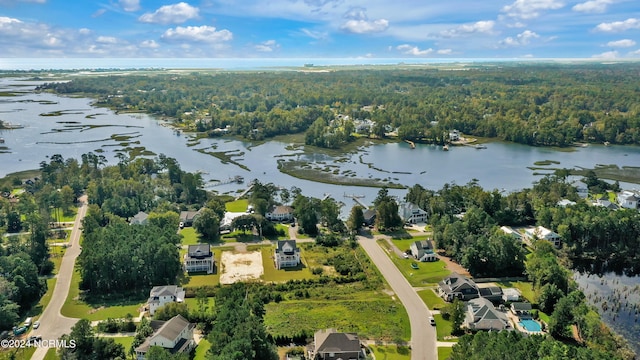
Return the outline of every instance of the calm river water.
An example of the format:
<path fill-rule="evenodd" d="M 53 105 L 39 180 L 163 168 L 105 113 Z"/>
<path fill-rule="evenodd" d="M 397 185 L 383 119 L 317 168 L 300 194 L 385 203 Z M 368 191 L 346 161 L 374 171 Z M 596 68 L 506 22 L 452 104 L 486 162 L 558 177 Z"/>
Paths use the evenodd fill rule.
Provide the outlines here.
<path fill-rule="evenodd" d="M 202 171 L 205 180 L 224 180 L 237 175 L 289 188 L 296 185 L 307 195 L 319 197 L 329 194 L 346 204 L 343 214 L 348 212 L 353 203 L 344 194 L 361 196 L 364 204 L 370 204 L 378 193 L 378 188 L 333 185 L 301 180 L 279 172 L 277 165 L 277 159 L 294 159 L 310 161 L 320 168 L 330 166 L 342 173 L 346 170 L 360 178 L 381 179 L 410 186 L 418 183 L 427 188 L 438 189 L 445 183 L 465 184 L 475 178 L 484 188 L 511 191 L 531 186 L 539 177 L 528 167 L 541 160 L 550 160 L 560 162 L 553 167 L 593 167 L 598 164 L 615 164 L 621 166 L 640 166 L 640 148 L 628 146 L 590 146 L 567 151 L 498 142 L 487 144 L 487 149 L 481 150 L 469 147 L 452 147 L 448 152 L 437 146 L 419 145 L 413 150 L 405 143 L 392 143 L 363 147 L 356 153 L 343 155 L 337 158 L 319 154 L 307 154 L 286 148 L 289 144 L 272 141 L 255 146 L 246 142 L 222 139 L 204 139 L 194 146 L 188 146 L 190 137 L 173 131 L 147 115 L 130 114 L 118 115 L 107 109 L 91 107 L 91 99 L 62 97 L 51 94 L 31 92 L 38 83 L 16 79 L 0 78 L 0 92 L 14 92 L 18 95 L 0 97 L 0 120 L 23 125 L 22 129 L 1 131 L 0 135 L 6 142 L 0 145 L 0 177 L 12 172 L 38 168 L 41 161 L 54 154 L 79 158 L 85 152 L 101 152 L 111 164 L 115 163 L 116 151 L 123 148 L 122 139 L 114 139 L 112 135 L 130 136 L 131 146 L 141 146 L 156 154 L 163 153 L 178 160 L 185 171 Z M 637 322 L 608 319 L 605 313 L 605 320 L 629 339 L 640 339 Z M 209 151 L 236 151 L 239 155 L 233 159 L 250 170 L 245 170 L 233 164 L 223 164 L 218 158 L 195 151 L 198 149 Z M 232 184 L 211 188 L 221 192 L 235 192 L 247 185 Z M 391 194 L 403 197 L 406 190 L 390 190 Z M 627 279 L 631 285 L 640 284 L 638 277 Z M 612 282 L 618 278 L 612 274 L 608 279 Z M 583 287 L 590 282 L 580 278 Z M 632 184 L 622 184 L 627 187 L 640 187 Z M 596 289 L 594 284 L 589 284 L 590 290 Z M 635 342 L 636 351 L 640 350 Z"/>

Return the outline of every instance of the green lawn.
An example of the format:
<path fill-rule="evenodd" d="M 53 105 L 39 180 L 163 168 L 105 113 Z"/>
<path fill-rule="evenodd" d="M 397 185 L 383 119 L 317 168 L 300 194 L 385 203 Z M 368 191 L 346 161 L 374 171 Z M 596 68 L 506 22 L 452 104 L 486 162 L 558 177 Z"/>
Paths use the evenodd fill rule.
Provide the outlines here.
<path fill-rule="evenodd" d="M 438 352 L 438 360 L 447 360 L 450 356 L 452 352 L 452 348 L 450 347 L 439 347 L 437 348 Z"/>
<path fill-rule="evenodd" d="M 47 352 L 44 358 L 44 360 L 58 360 L 59 358 L 57 354 L 57 349 L 53 348 L 50 348 Z"/>
<path fill-rule="evenodd" d="M 246 212 L 248 205 L 248 200 L 246 199 L 240 199 L 238 200 L 225 203 L 225 207 L 227 211 L 232 212 Z"/>
<path fill-rule="evenodd" d="M 181 230 L 180 229 L 180 233 L 183 237 L 181 243 L 184 245 L 193 245 L 202 242 L 200 239 L 200 235 L 197 232 L 193 227 L 186 227 Z"/>
<path fill-rule="evenodd" d="M 207 339 L 201 339 L 199 343 L 196 348 L 195 353 L 193 360 L 202 360 L 206 359 L 206 356 L 207 352 L 211 346 L 211 342 L 210 344 Z"/>
<path fill-rule="evenodd" d="M 431 289 L 427 289 L 425 290 L 421 290 L 417 292 L 420 297 L 430 310 L 438 310 L 442 308 L 446 305 L 446 302 L 441 298 Z"/>
<path fill-rule="evenodd" d="M 438 341 L 458 341 L 456 340 L 445 340 L 445 337 L 451 336 L 452 328 L 452 322 L 444 319 L 440 314 L 434 314 L 434 318 L 436 322 L 436 332 Z"/>
<path fill-rule="evenodd" d="M 410 249 L 410 245 L 416 241 L 418 241 L 414 238 L 410 239 L 393 239 L 392 241 L 393 243 L 400 251 L 405 252 L 409 249 Z"/>
<path fill-rule="evenodd" d="M 283 301 L 279 303 L 270 303 L 265 306 L 266 313 L 264 322 L 268 332 L 274 336 L 281 335 L 290 336 L 305 331 L 311 335 L 318 329 L 333 328 L 343 332 L 351 332 L 358 333 L 360 337 L 385 341 L 394 341 L 399 338 L 406 341 L 410 340 L 410 328 L 408 316 L 404 308 L 400 302 L 392 300 L 386 295 L 369 292 L 367 299 L 345 300 L 299 300 Z"/>
<path fill-rule="evenodd" d="M 411 264 L 416 261 L 409 259 L 405 259 L 399 258 L 391 251 L 387 251 L 388 255 L 412 286 L 418 287 L 422 287 L 436 284 L 450 274 L 450 271 L 446 268 L 446 264 L 442 261 L 428 262 L 418 262 L 418 270 L 411 268 Z M 384 240 L 379 240 L 379 244 L 389 250 L 389 244 Z"/>
<path fill-rule="evenodd" d="M 25 347 L 23 348 L 13 348 L 8 350 L 0 349 L 0 360 L 30 360 L 33 355 L 36 349 L 35 347 Z"/>
<path fill-rule="evenodd" d="M 381 346 L 373 345 L 369 347 L 373 352 L 376 360 L 411 360 L 411 352 L 409 348 L 405 346 Z"/>
<path fill-rule="evenodd" d="M 105 320 L 109 318 L 123 318 L 130 314 L 134 317 L 138 315 L 142 302 L 128 302 L 122 301 L 119 303 L 115 299 L 113 303 L 106 303 L 92 306 L 79 299 L 80 292 L 79 288 L 80 278 L 80 273 L 76 270 L 73 275 L 69 293 L 65 302 L 61 310 L 61 315 L 74 318 L 85 318 L 91 321 L 100 320 Z"/>
<path fill-rule="evenodd" d="M 212 274 L 200 273 L 190 274 L 184 273 L 182 277 L 179 281 L 185 288 L 191 287 L 210 286 L 218 285 L 220 277 L 220 269 L 221 255 L 222 251 L 228 251 L 234 249 L 231 247 L 212 247 L 216 264 L 215 272 Z M 180 253 L 181 260 L 186 251 L 183 248 Z"/>
<path fill-rule="evenodd" d="M 263 267 L 264 271 L 263 280 L 269 282 L 285 282 L 289 280 L 309 279 L 314 277 L 309 268 L 305 263 L 304 258 L 304 253 L 302 253 L 302 265 L 295 268 L 290 268 L 278 270 L 275 266 L 273 255 L 275 247 L 273 246 L 267 246 L 260 249 L 262 255 Z"/>
<path fill-rule="evenodd" d="M 128 354 L 132 344 L 134 340 L 134 337 L 130 336 L 128 337 L 113 337 L 113 339 L 117 344 L 121 344 L 123 345 L 125 354 Z"/>
<path fill-rule="evenodd" d="M 533 304 L 537 304 L 536 299 L 535 293 L 533 289 L 533 286 L 531 282 L 525 282 L 519 281 L 517 282 L 501 282 L 495 283 L 499 286 L 503 288 L 517 288 L 521 293 L 524 298 L 528 301 Z"/>

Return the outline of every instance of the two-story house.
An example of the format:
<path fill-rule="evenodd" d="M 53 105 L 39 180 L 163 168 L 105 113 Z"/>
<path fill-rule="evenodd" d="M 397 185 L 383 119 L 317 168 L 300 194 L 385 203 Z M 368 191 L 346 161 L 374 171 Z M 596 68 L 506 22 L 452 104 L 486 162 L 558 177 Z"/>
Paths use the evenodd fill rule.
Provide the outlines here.
<path fill-rule="evenodd" d="M 180 353 L 188 354 L 195 346 L 193 335 L 195 324 L 189 323 L 182 315 L 178 315 L 165 322 L 148 338 L 139 346 L 135 350 L 137 360 L 144 360 L 147 352 L 151 346 L 159 346 L 164 348 L 173 354 Z"/>
<path fill-rule="evenodd" d="M 161 307 L 168 303 L 175 302 L 183 302 L 185 298 L 185 292 L 183 288 L 175 285 L 170 285 L 166 286 L 156 286 L 151 289 L 149 297 L 147 304 L 150 315 L 154 315 L 156 310 Z"/>
<path fill-rule="evenodd" d="M 415 224 L 422 223 L 426 223 L 428 219 L 428 213 L 417 205 L 412 203 L 405 203 L 400 203 L 398 209 L 399 215 L 405 223 Z"/>
<path fill-rule="evenodd" d="M 453 273 L 438 283 L 438 294 L 446 301 L 452 302 L 456 298 L 466 301 L 480 297 L 478 287 L 473 281 L 462 276 L 456 273 Z"/>
<path fill-rule="evenodd" d="M 268 210 L 265 214 L 265 218 L 271 221 L 278 221 L 283 222 L 290 221 L 294 220 L 293 208 L 289 206 L 274 206 Z"/>
<path fill-rule="evenodd" d="M 342 333 L 338 332 L 334 329 L 328 329 L 319 331 L 314 334 L 314 342 L 309 351 L 309 358 L 315 360 L 356 360 L 365 359 L 358 336 L 352 333 Z"/>
<path fill-rule="evenodd" d="M 411 253 L 414 258 L 420 261 L 437 261 L 438 259 L 436 254 L 434 253 L 433 248 L 431 241 L 427 240 L 423 240 L 421 241 L 417 241 L 413 242 L 410 246 Z"/>
<path fill-rule="evenodd" d="M 280 240 L 277 242 L 277 246 L 275 250 L 274 257 L 275 265 L 277 269 L 281 269 L 285 267 L 297 267 L 300 263 L 300 250 L 297 246 L 295 240 Z"/>
<path fill-rule="evenodd" d="M 542 226 L 538 226 L 534 228 L 529 228 L 525 229 L 525 239 L 529 244 L 532 244 L 534 240 L 545 240 L 551 242 L 556 248 L 560 248 L 561 244 L 561 239 L 560 235 Z"/>
<path fill-rule="evenodd" d="M 184 256 L 184 260 L 183 264 L 185 272 L 206 272 L 211 275 L 214 271 L 215 265 L 214 255 L 209 244 L 198 243 L 200 244 L 190 245 L 189 244 L 187 253 Z"/>

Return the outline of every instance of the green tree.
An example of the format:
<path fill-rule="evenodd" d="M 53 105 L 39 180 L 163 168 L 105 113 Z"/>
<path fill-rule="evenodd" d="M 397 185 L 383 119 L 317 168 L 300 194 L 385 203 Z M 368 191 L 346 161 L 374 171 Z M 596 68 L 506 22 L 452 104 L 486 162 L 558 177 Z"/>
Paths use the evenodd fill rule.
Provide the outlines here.
<path fill-rule="evenodd" d="M 363 207 L 356 204 L 351 210 L 350 215 L 347 221 L 347 229 L 351 232 L 357 232 L 363 224 L 365 219 L 364 220 Z"/>
<path fill-rule="evenodd" d="M 193 226 L 204 238 L 210 241 L 214 241 L 219 238 L 219 234 L 220 220 L 212 209 L 204 208 L 200 212 L 194 221 Z"/>

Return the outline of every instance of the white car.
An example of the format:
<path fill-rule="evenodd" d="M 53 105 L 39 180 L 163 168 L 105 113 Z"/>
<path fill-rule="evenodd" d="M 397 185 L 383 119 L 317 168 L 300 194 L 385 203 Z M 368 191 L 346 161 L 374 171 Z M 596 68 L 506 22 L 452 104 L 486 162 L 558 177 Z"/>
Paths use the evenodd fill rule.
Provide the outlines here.
<path fill-rule="evenodd" d="M 430 316 L 429 319 L 429 321 L 430 325 L 435 326 L 436 324 L 434 317 Z"/>
<path fill-rule="evenodd" d="M 403 253 L 403 257 L 404 259 L 408 259 L 409 257 L 409 255 L 405 253 Z"/>
<path fill-rule="evenodd" d="M 39 321 L 35 321 L 33 325 L 33 329 L 38 329 L 39 325 L 40 327 L 40 323 Z"/>

